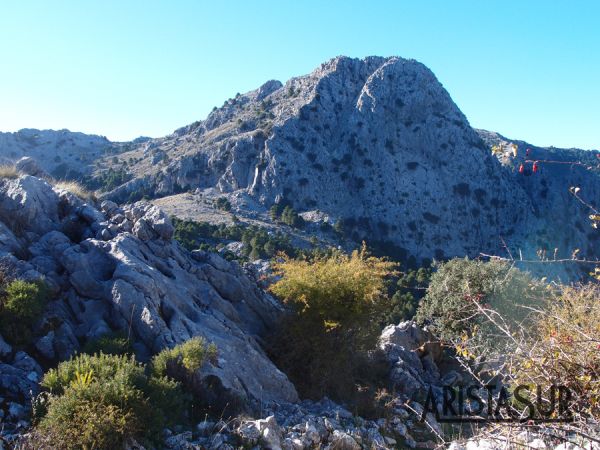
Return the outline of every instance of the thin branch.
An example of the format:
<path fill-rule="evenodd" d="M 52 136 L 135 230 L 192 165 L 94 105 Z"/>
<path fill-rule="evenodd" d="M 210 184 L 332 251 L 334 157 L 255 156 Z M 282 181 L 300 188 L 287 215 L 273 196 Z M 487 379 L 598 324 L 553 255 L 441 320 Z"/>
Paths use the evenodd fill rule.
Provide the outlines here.
<path fill-rule="evenodd" d="M 568 262 L 586 264 L 600 265 L 600 260 L 595 260 L 564 258 L 565 259 L 545 260 L 533 260 L 521 259 L 516 261 L 527 263 L 563 263 Z M 516 260 L 509 258 L 501 257 L 496 255 L 492 255 L 484 253 L 480 253 L 480 256 L 494 260 L 499 260 L 504 261 L 513 262 Z"/>

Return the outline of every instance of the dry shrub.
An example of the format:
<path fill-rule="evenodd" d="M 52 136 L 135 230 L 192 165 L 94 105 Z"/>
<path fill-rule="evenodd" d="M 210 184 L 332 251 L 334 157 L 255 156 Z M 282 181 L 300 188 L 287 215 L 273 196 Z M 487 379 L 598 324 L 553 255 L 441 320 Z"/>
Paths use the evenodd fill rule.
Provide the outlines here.
<path fill-rule="evenodd" d="M 95 201 L 96 199 L 94 192 L 89 191 L 79 183 L 74 181 L 57 181 L 53 184 L 55 188 L 61 190 L 65 190 L 69 192 L 83 200 L 88 201 Z"/>
<path fill-rule="evenodd" d="M 572 409 L 580 419 L 600 419 L 600 284 L 587 284 L 574 287 L 563 287 L 555 300 L 546 311 L 538 311 L 537 320 L 533 333 L 537 338 L 531 341 L 529 346 L 525 347 L 511 367 L 514 380 L 518 384 L 567 386 L 573 397 Z"/>
<path fill-rule="evenodd" d="M 19 174 L 14 165 L 2 164 L 4 165 L 0 165 L 0 178 L 4 178 L 11 179 L 18 178 Z"/>
<path fill-rule="evenodd" d="M 525 386 L 526 390 L 520 390 L 520 397 L 532 403 L 533 407 L 515 396 L 504 416 L 524 418 L 526 423 L 509 426 L 497 424 L 493 428 L 480 430 L 481 436 L 503 436 L 508 439 L 520 430 L 529 430 L 556 442 L 561 441 L 581 446 L 600 443 L 596 437 L 600 432 L 600 284 L 594 282 L 575 286 L 555 285 L 550 292 L 550 301 L 542 308 L 527 306 L 515 307 L 530 318 L 518 327 L 510 327 L 507 320 L 501 314 L 476 303 L 478 314 L 486 318 L 489 326 L 481 329 L 482 334 L 499 336 L 510 345 L 494 351 L 480 345 L 479 337 L 465 335 L 454 341 L 458 356 L 465 366 L 483 386 L 492 379 L 501 380 L 504 386 L 514 389 Z M 561 400 L 559 387 L 568 389 L 569 394 L 562 397 L 568 404 L 567 411 L 561 410 Z M 537 422 L 533 424 L 527 422 L 531 417 L 551 419 L 555 422 Z M 542 410 L 549 411 L 548 416 Z"/>

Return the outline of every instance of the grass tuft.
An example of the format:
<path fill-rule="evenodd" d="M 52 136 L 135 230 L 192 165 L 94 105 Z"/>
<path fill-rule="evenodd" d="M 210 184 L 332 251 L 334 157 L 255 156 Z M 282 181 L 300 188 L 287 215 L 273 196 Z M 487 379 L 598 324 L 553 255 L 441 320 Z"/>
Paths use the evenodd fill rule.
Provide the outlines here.
<path fill-rule="evenodd" d="M 4 165 L 0 165 L 0 178 L 12 179 L 17 178 L 18 178 L 19 174 L 15 166 L 14 165 L 2 164 Z"/>
<path fill-rule="evenodd" d="M 73 194 L 83 200 L 90 201 L 96 200 L 95 194 L 83 187 L 80 183 L 73 181 L 57 181 L 53 184 L 55 188 L 61 190 L 65 190 Z"/>

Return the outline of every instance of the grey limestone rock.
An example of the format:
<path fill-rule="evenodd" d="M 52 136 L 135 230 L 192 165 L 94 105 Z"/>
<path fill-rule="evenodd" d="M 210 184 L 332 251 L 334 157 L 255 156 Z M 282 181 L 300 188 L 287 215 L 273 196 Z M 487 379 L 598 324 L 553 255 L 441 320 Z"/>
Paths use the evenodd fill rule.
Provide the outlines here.
<path fill-rule="evenodd" d="M 48 360 L 66 359 L 79 348 L 78 338 L 85 340 L 101 336 L 113 330 L 130 330 L 138 349 L 147 356 L 196 336 L 203 336 L 218 347 L 218 360 L 213 364 L 208 364 L 202 373 L 231 395 L 246 401 L 295 401 L 298 395 L 289 380 L 268 358 L 255 338 L 275 324 L 282 308 L 247 278 L 239 265 L 224 260 L 216 254 L 193 256 L 172 240 L 173 227 L 168 216 L 155 206 L 140 201 L 123 209 L 104 201 L 102 210 L 56 190 L 48 182 L 25 174 L 17 179 L 0 180 L 0 231 L 4 230 L 7 254 L 3 259 L 18 278 L 37 279 L 46 276 L 46 281 L 53 284 L 56 298 L 48 307 L 46 315 L 41 319 L 50 330 L 35 340 L 36 350 Z M 42 370 L 32 358 L 20 351 L 11 363 L 10 380 L 23 373 L 25 386 L 42 375 Z M 93 238 L 92 228 L 98 229 L 109 222 L 114 230 L 101 240 Z M 16 252 L 14 234 L 20 235 L 27 254 Z M 21 392 L 18 382 L 13 390 Z M 3 354 L 10 354 L 7 346 Z"/>

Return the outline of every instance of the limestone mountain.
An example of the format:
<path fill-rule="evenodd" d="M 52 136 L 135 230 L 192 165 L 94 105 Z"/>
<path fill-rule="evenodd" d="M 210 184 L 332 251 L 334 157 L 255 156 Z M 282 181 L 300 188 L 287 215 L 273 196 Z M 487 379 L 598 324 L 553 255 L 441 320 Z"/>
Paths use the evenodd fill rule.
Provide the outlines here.
<path fill-rule="evenodd" d="M 236 214 L 261 216 L 268 220 L 267 209 L 276 202 L 286 202 L 301 212 L 317 211 L 330 222 L 342 220 L 348 237 L 392 243 L 397 254 L 419 258 L 442 258 L 460 255 L 475 256 L 482 252 L 506 255 L 502 240 L 517 254 L 535 258 L 540 245 L 548 251 L 558 248 L 558 256 L 570 255 L 577 247 L 584 255 L 600 255 L 600 244 L 586 221 L 587 213 L 571 198 L 567 188 L 576 183 L 590 200 L 600 198 L 599 175 L 580 164 L 549 167 L 528 178 L 518 173 L 520 154 L 511 161 L 501 161 L 489 151 L 494 138 L 471 128 L 468 121 L 430 70 L 418 62 L 397 57 L 356 59 L 338 57 L 326 62 L 310 74 L 290 79 L 285 84 L 270 80 L 255 91 L 235 96 L 211 112 L 207 118 L 177 130 L 166 137 L 121 144 L 102 143 L 106 148 L 103 154 L 93 151 L 94 162 L 78 170 L 106 191 L 104 197 L 121 203 L 162 196 L 162 206 L 182 203 L 181 191 L 228 196 Z M 537 159 L 593 160 L 595 154 L 535 148 Z M 5 155 L 5 148 L 0 144 L 0 155 Z"/>

